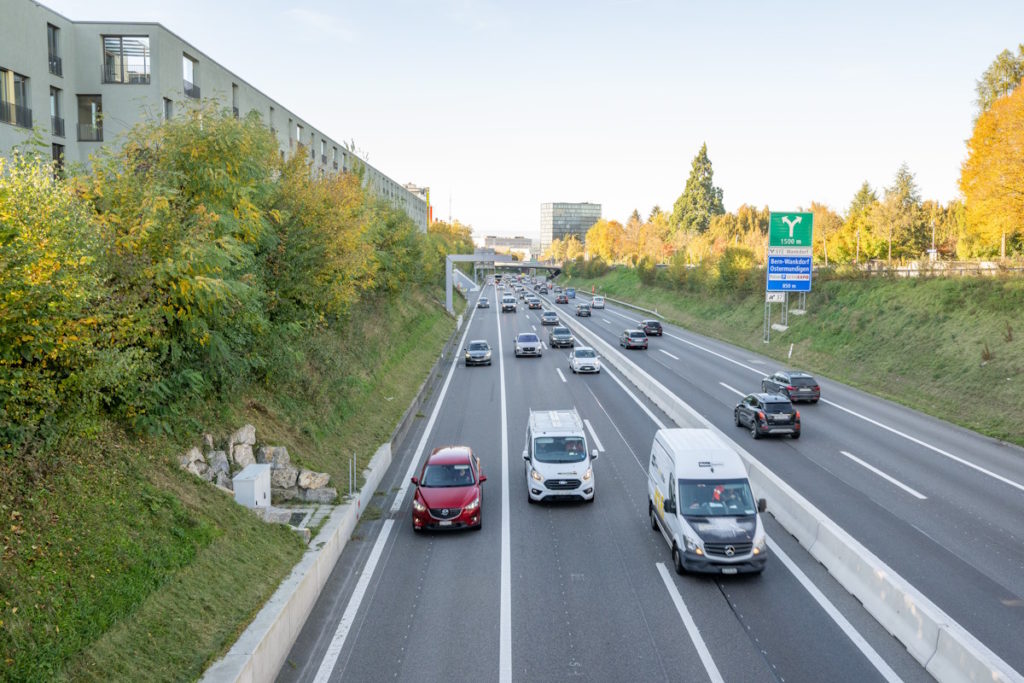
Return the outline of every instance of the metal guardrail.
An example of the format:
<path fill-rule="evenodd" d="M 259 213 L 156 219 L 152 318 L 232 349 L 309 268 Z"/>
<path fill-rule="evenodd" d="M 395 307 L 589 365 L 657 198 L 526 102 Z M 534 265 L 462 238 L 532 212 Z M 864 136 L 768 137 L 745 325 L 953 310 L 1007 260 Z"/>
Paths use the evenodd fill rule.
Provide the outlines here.
<path fill-rule="evenodd" d="M 32 128 L 32 109 L 12 102 L 0 102 L 0 122 L 11 124 L 25 128 Z"/>
<path fill-rule="evenodd" d="M 602 294 L 594 294 L 581 291 L 577 289 L 577 298 L 581 295 L 593 297 L 595 295 L 604 297 L 605 301 L 615 303 L 624 306 L 646 313 L 653 315 L 660 318 L 664 318 L 664 316 L 655 309 L 653 310 L 641 307 L 626 301 L 615 299 Z"/>
<path fill-rule="evenodd" d="M 101 125 L 85 124 L 78 124 L 77 128 L 78 132 L 78 141 L 103 142 L 103 129 Z"/>
<path fill-rule="evenodd" d="M 51 116 L 51 131 L 54 136 L 65 137 L 65 120 L 61 117 Z"/>
<path fill-rule="evenodd" d="M 151 84 L 151 74 L 145 73 L 126 71 L 122 73 L 120 69 L 116 69 L 106 65 L 100 65 L 102 83 L 107 84 L 146 85 Z"/>
<path fill-rule="evenodd" d="M 54 75 L 58 76 L 62 76 L 62 58 L 54 55 L 49 55 L 49 72 Z"/>

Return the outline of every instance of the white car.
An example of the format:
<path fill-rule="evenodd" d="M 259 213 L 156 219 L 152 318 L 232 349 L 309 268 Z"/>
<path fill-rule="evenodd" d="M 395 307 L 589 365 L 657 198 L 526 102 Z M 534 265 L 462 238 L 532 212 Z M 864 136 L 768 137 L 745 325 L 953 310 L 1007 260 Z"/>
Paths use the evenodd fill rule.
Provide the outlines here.
<path fill-rule="evenodd" d="M 524 332 L 517 334 L 514 344 L 515 357 L 528 356 L 536 356 L 540 357 L 542 354 L 542 347 L 541 342 L 537 334 Z"/>
<path fill-rule="evenodd" d="M 600 373 L 601 369 L 601 365 L 598 357 L 594 349 L 587 347 L 576 347 L 569 355 L 569 367 L 573 373 Z"/>
<path fill-rule="evenodd" d="M 592 297 L 592 302 L 591 307 L 594 309 L 605 309 L 605 298 L 602 296 L 596 295 Z"/>

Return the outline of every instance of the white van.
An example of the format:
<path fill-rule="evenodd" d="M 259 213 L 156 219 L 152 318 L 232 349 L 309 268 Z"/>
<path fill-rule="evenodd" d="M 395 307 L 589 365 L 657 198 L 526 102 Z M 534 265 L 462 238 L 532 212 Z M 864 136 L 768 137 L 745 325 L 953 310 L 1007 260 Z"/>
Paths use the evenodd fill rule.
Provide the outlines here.
<path fill-rule="evenodd" d="M 605 297 L 598 295 L 594 295 L 592 299 L 591 307 L 595 309 L 605 309 Z"/>
<path fill-rule="evenodd" d="M 593 463 L 599 455 L 596 448 L 588 454 L 584 425 L 576 409 L 568 410 L 531 411 L 526 432 L 526 444 L 523 454 L 529 503 L 550 499 L 580 499 L 591 503 L 595 498 L 595 481 Z"/>
<path fill-rule="evenodd" d="M 673 563 L 678 574 L 687 571 L 727 574 L 761 573 L 767 561 L 766 533 L 759 514 L 767 509 L 764 498 L 755 502 L 742 460 L 736 452 L 710 429 L 661 429 L 656 433 L 651 450 L 648 482 L 649 514 L 652 529 L 661 532 L 672 551 Z"/>

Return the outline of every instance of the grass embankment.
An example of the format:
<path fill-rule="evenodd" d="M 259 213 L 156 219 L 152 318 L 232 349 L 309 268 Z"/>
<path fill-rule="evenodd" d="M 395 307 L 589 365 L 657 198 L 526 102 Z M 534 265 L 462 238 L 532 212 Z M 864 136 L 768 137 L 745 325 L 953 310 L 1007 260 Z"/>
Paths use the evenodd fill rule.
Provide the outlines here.
<path fill-rule="evenodd" d="M 296 535 L 282 526 L 264 524 L 229 497 L 177 468 L 175 457 L 200 441 L 140 439 L 109 425 L 91 438 L 61 444 L 58 465 L 48 472 L 0 471 L 0 512 L 3 518 L 0 582 L 0 680 L 191 680 L 226 651 L 305 550 Z M 416 292 L 393 301 L 363 306 L 340 336 L 336 332 L 311 335 L 294 348 L 291 363 L 275 386 L 251 386 L 230 403 L 208 406 L 200 422 L 220 441 L 244 422 L 256 424 L 258 442 L 287 446 L 295 462 L 331 473 L 336 486 L 343 488 L 352 451 L 363 465 L 388 436 L 423 380 L 455 325 L 436 303 L 437 292 Z"/>
<path fill-rule="evenodd" d="M 843 279 L 819 280 L 807 300 L 808 314 L 789 317 L 789 329 L 784 333 L 772 331 L 770 344 L 763 344 L 763 291 L 735 297 L 718 293 L 695 293 L 642 284 L 634 271 L 620 268 L 594 279 L 576 277 L 563 280 L 589 292 L 594 285 L 598 292 L 658 311 L 668 320 L 698 333 L 724 340 L 775 358 L 780 364 L 815 372 L 991 436 L 1024 446 L 1024 430 L 1019 415 L 1020 398 L 1024 395 L 1024 326 L 1020 321 L 1024 303 L 1024 279 L 984 278 Z M 793 347 L 792 360 L 787 360 L 790 343 Z M 773 322 L 780 320 L 776 304 Z"/>

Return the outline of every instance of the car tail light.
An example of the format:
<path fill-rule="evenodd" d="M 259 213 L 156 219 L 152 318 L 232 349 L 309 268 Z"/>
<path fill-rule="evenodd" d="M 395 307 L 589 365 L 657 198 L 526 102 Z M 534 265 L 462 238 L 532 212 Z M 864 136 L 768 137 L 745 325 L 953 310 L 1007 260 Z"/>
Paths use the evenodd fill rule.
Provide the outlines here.
<path fill-rule="evenodd" d="M 813 388 L 813 390 L 818 391 L 820 391 L 820 386 L 818 385 L 814 385 Z"/>
<path fill-rule="evenodd" d="M 799 421 L 800 419 L 800 415 L 799 411 L 796 411 L 795 414 L 795 420 Z"/>
<path fill-rule="evenodd" d="M 765 421 L 765 415 L 762 411 L 758 411 L 757 414 L 759 421 Z"/>
<path fill-rule="evenodd" d="M 787 391 L 791 392 L 796 390 L 796 387 L 792 386 L 787 386 L 786 389 Z"/>

